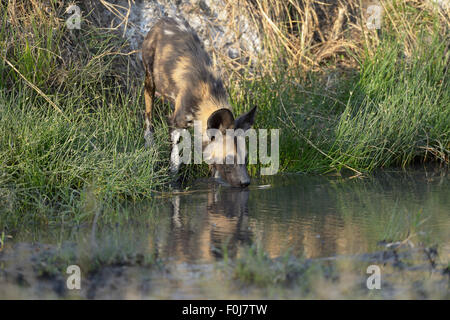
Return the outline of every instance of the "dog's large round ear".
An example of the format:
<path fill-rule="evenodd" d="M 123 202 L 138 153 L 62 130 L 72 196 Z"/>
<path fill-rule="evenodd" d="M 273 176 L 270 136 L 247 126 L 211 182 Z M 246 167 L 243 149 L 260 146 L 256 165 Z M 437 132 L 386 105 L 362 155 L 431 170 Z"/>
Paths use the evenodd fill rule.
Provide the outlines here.
<path fill-rule="evenodd" d="M 242 129 L 245 131 L 251 128 L 255 120 L 256 111 L 257 107 L 255 105 L 251 110 L 246 113 L 242 115 L 237 119 L 235 121 L 235 128 L 238 129 Z"/>
<path fill-rule="evenodd" d="M 222 109 L 217 110 L 210 115 L 207 122 L 207 129 L 215 129 L 220 130 L 224 134 L 226 129 L 232 128 L 232 127 L 234 123 L 234 117 L 232 113 L 229 109 L 224 108 Z"/>

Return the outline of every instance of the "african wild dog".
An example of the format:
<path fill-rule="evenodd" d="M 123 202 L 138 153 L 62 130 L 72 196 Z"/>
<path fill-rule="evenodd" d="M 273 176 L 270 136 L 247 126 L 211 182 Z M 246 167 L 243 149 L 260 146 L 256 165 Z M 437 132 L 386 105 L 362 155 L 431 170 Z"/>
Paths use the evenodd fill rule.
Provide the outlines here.
<path fill-rule="evenodd" d="M 216 148 L 221 148 L 227 143 L 234 146 L 234 152 L 224 149 L 222 161 L 210 165 L 214 175 L 221 178 L 233 186 L 249 186 L 250 180 L 245 163 L 240 165 L 237 161 L 237 146 L 236 139 L 225 135 L 227 129 L 237 129 L 248 130 L 253 124 L 255 117 L 256 107 L 238 118 L 234 118 L 228 100 L 227 92 L 222 81 L 213 70 L 211 60 L 194 30 L 185 22 L 178 19 L 162 18 L 154 26 L 146 36 L 142 45 L 142 56 L 146 74 L 144 91 L 146 108 L 145 118 L 146 124 L 145 136 L 147 145 L 151 144 L 153 138 L 152 115 L 153 100 L 156 92 L 174 105 L 174 111 L 169 118 L 169 124 L 173 146 L 177 144 L 179 137 L 174 129 L 184 129 L 193 125 L 194 120 L 201 121 L 203 133 L 203 150 L 208 146 L 213 155 Z M 215 129 L 220 130 L 225 138 L 220 142 L 205 134 L 207 129 Z M 175 160 L 173 147 L 171 161 L 172 172 L 177 172 L 180 165 Z M 230 156 L 234 158 L 234 162 L 228 160 Z"/>

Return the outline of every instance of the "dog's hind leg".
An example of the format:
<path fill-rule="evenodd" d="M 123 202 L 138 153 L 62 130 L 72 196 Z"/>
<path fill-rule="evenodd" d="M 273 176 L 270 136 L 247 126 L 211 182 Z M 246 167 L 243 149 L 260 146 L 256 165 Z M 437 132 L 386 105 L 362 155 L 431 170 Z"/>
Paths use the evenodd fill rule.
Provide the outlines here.
<path fill-rule="evenodd" d="M 156 42 L 155 33 L 149 33 L 145 39 L 142 46 L 142 58 L 145 71 L 145 83 L 144 87 L 145 109 L 145 132 L 144 136 L 146 143 L 146 147 L 150 147 L 153 143 L 153 124 L 152 126 L 153 109 L 156 87 L 155 88 L 154 69 L 155 52 Z"/>

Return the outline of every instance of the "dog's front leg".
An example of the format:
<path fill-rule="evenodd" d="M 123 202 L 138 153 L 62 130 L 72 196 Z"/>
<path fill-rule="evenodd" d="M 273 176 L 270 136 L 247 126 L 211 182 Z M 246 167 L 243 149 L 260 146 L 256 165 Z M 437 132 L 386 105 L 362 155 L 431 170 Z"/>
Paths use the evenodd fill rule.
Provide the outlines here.
<path fill-rule="evenodd" d="M 172 174 L 177 174 L 181 164 L 181 162 L 179 152 L 178 141 L 179 143 L 180 135 L 181 135 L 179 129 L 173 129 L 171 133 L 171 138 L 172 148 L 170 160 L 170 170 Z"/>

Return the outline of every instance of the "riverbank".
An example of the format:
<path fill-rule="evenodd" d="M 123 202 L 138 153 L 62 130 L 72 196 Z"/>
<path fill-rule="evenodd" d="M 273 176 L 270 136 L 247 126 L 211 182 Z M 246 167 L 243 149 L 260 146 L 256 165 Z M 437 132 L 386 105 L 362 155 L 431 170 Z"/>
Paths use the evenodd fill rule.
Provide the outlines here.
<path fill-rule="evenodd" d="M 79 225 L 65 223 L 37 227 L 31 224 L 23 224 L 0 234 L 0 299 L 22 298 L 31 299 L 344 299 L 448 299 L 450 240 L 448 231 L 449 217 L 448 213 L 450 181 L 447 175 L 436 167 L 425 170 L 393 171 L 384 170 L 364 179 L 348 179 L 302 174 L 286 174 L 258 179 L 246 190 L 226 188 L 207 179 L 197 181 L 190 193 L 170 194 L 151 200 L 125 204 L 120 208 L 92 207 L 86 213 L 92 222 Z M 69 266 L 79 266 L 81 290 L 72 290 L 67 285 Z M 366 284 L 377 268 L 381 277 L 378 290 L 374 278 Z"/>

